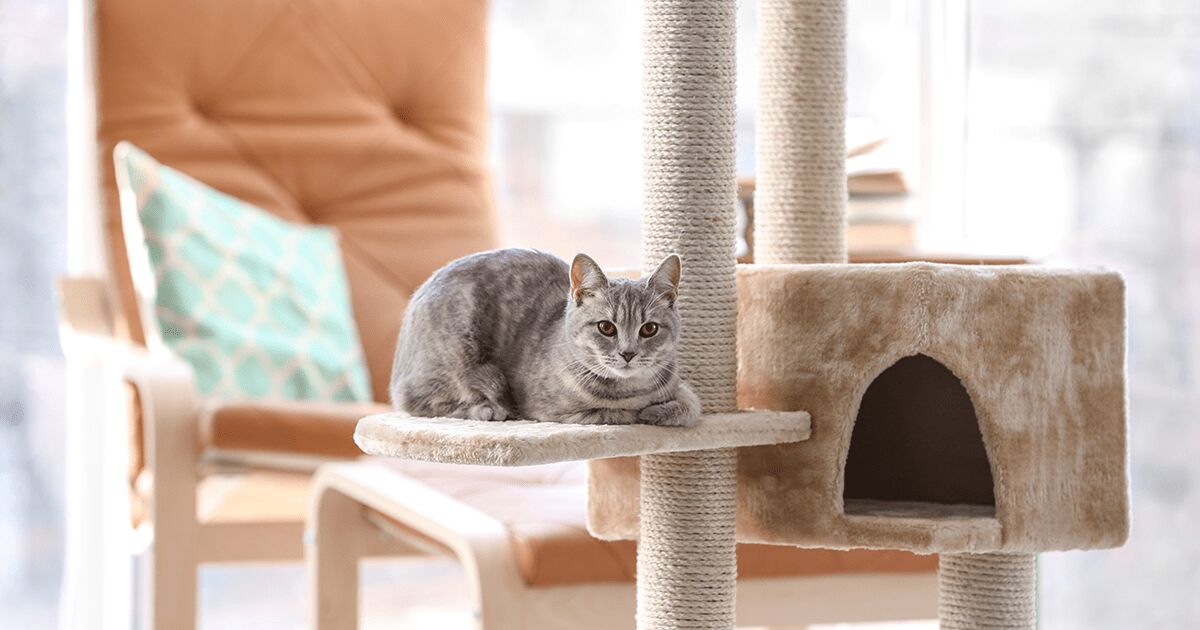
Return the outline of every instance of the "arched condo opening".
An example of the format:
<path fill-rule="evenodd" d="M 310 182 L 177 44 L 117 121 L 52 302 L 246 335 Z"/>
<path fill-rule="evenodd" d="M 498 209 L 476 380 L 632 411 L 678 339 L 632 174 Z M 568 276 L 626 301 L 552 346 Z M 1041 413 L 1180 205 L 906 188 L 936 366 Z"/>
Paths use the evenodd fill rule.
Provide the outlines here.
<path fill-rule="evenodd" d="M 902 358 L 879 374 L 866 390 L 860 404 L 845 465 L 843 498 L 845 515 L 884 513 L 897 516 L 918 516 L 932 513 L 995 516 L 994 480 L 974 404 L 959 378 L 939 361 L 920 353 Z"/>

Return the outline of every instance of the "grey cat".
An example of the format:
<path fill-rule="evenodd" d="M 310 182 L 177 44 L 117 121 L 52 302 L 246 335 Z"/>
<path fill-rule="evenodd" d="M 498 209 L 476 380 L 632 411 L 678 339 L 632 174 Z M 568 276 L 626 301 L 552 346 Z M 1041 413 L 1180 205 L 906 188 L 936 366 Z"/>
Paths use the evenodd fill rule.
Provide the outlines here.
<path fill-rule="evenodd" d="M 675 359 L 681 323 L 675 304 L 681 275 L 680 257 L 669 255 L 652 274 L 639 280 L 609 279 L 589 256 L 578 254 L 570 266 L 551 254 L 523 249 L 505 249 L 476 254 L 456 260 L 434 273 L 415 293 L 407 309 L 395 357 L 390 391 L 394 405 L 414 415 L 488 420 L 525 419 L 586 424 L 629 424 L 637 422 L 668 426 L 692 426 L 699 420 L 699 398 L 679 377 Z"/>

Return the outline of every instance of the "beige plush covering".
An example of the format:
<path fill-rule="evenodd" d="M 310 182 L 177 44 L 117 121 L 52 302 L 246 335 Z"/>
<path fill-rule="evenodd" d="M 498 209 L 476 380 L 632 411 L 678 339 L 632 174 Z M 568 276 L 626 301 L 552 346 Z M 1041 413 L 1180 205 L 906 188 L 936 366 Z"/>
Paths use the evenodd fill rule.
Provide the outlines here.
<path fill-rule="evenodd" d="M 789 443 L 809 439 L 811 419 L 806 412 L 748 411 L 705 415 L 695 427 L 686 428 L 640 425 L 587 425 L 525 421 L 496 422 L 447 418 L 414 417 L 402 412 L 379 414 L 360 419 L 355 431 L 354 441 L 367 454 L 434 462 L 502 466 L 521 466 L 663 452 L 681 452 L 755 445 Z"/>
<path fill-rule="evenodd" d="M 978 267 L 916 263 L 891 265 L 750 266 L 739 268 L 739 403 L 743 408 L 808 409 L 813 421 L 812 439 L 803 443 L 742 449 L 739 461 L 739 536 L 740 540 L 838 548 L 897 548 L 925 552 L 1035 551 L 1119 546 L 1129 534 L 1124 363 L 1124 284 L 1118 274 L 1099 271 L 1056 270 L 1024 266 Z M 861 399 L 876 377 L 903 357 L 920 354 L 936 359 L 959 378 L 974 405 L 994 484 L 994 506 L 854 499 L 843 511 L 843 472 Z M 637 478 L 636 459 L 593 461 L 588 525 L 596 535 L 611 539 L 637 536 Z M 954 455 L 968 444 L 950 444 L 946 449 L 946 483 L 957 480 Z"/>

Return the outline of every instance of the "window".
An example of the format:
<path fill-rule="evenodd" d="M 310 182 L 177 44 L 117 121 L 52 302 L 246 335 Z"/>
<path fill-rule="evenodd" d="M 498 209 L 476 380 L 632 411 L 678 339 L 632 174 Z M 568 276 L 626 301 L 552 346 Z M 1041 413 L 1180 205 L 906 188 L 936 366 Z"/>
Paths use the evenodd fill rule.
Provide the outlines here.
<path fill-rule="evenodd" d="M 585 250 L 607 266 L 640 266 L 641 158 L 641 0 L 598 3 L 546 0 L 499 0 L 493 4 L 490 81 L 492 120 L 492 165 L 507 244 L 544 248 L 565 258 Z M 904 169 L 907 179 L 915 184 L 920 164 L 920 3 L 915 0 L 891 0 L 883 2 L 851 2 L 849 18 L 849 104 L 851 143 L 882 137 L 889 138 L 885 151 L 864 166 Z M 739 2 L 738 169 L 739 176 L 754 174 L 754 118 L 756 102 L 757 1 Z M 908 215 L 916 212 L 915 198 L 902 203 L 899 211 Z M 863 205 L 864 212 L 878 212 L 879 203 Z"/>
<path fill-rule="evenodd" d="M 66 57 L 66 3 L 61 1 L 32 3 L 0 0 L 0 558 L 0 609 L 5 610 L 3 623 L 12 627 L 53 627 L 62 567 L 63 435 L 63 362 L 58 343 L 54 299 L 51 289 L 54 277 L 66 269 L 66 140 L 65 121 Z"/>
<path fill-rule="evenodd" d="M 1135 2 L 976 0 L 971 3 L 965 150 L 965 234 L 971 242 L 990 249 L 1013 248 L 1072 264 L 1102 265 L 1121 271 L 1127 282 L 1130 445 L 1133 518 L 1131 541 L 1119 550 L 1041 556 L 1041 620 L 1044 628 L 1196 627 L 1200 544 L 1183 535 L 1200 516 L 1200 469 L 1194 447 L 1200 440 L 1194 409 L 1200 401 L 1200 40 L 1200 5 L 1191 1 Z"/>

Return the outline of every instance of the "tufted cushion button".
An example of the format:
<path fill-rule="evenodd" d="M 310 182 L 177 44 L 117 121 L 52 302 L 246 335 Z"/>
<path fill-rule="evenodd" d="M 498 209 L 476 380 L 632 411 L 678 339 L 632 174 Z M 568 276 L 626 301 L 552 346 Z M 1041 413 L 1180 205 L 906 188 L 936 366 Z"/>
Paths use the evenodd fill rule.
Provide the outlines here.
<path fill-rule="evenodd" d="M 390 104 L 385 106 L 390 117 L 402 123 L 406 123 L 408 117 L 403 107 L 399 104 Z"/>

